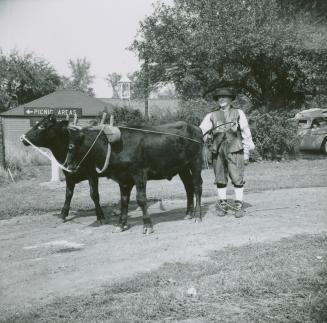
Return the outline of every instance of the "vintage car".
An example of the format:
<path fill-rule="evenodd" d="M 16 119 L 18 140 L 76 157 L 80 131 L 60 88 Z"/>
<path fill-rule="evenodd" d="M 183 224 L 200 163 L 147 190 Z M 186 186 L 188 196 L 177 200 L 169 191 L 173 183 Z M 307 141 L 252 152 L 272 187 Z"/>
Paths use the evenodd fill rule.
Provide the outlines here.
<path fill-rule="evenodd" d="M 316 108 L 314 109 L 309 109 L 301 111 L 295 115 L 295 119 L 298 124 L 298 135 L 300 138 L 300 150 L 320 150 L 327 154 L 327 109 L 322 109 Z"/>

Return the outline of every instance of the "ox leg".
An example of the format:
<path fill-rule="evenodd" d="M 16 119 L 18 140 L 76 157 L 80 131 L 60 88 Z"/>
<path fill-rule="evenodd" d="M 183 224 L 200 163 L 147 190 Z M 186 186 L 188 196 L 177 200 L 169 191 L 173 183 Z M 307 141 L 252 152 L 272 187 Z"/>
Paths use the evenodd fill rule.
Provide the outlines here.
<path fill-rule="evenodd" d="M 128 215 L 128 209 L 130 198 L 130 194 L 133 187 L 133 184 L 119 184 L 120 188 L 121 198 L 120 204 L 121 202 L 121 213 L 119 219 L 119 226 L 117 230 L 115 231 L 121 232 L 127 230 L 129 227 L 127 223 Z"/>
<path fill-rule="evenodd" d="M 61 211 L 61 217 L 65 222 L 65 220 L 69 213 L 71 201 L 73 196 L 75 186 L 75 182 L 70 179 L 66 176 L 66 189 L 65 200 L 64 205 Z"/>
<path fill-rule="evenodd" d="M 179 173 L 179 175 L 184 185 L 186 191 L 187 197 L 187 206 L 185 219 L 190 219 L 193 217 L 194 207 L 194 191 L 192 179 L 192 176 L 189 169 L 185 169 Z"/>
<path fill-rule="evenodd" d="M 202 190 L 202 179 L 201 175 L 202 167 L 202 158 L 197 159 L 199 160 L 194 161 L 194 163 L 191 168 L 192 175 L 192 179 L 195 196 L 196 200 L 196 204 L 194 212 L 195 222 L 199 221 L 200 223 L 202 220 L 201 202 Z"/>
<path fill-rule="evenodd" d="M 153 233 L 153 226 L 150 215 L 149 216 L 148 210 L 146 192 L 146 187 L 147 179 L 145 173 L 142 173 L 135 177 L 136 189 L 136 197 L 138 205 L 142 210 L 143 216 L 143 234 L 149 234 Z"/>
<path fill-rule="evenodd" d="M 90 189 L 90 195 L 95 205 L 96 215 L 98 223 L 102 224 L 105 217 L 102 209 L 100 205 L 100 201 L 98 188 L 98 184 L 99 180 L 97 176 L 91 176 L 88 178 Z"/>

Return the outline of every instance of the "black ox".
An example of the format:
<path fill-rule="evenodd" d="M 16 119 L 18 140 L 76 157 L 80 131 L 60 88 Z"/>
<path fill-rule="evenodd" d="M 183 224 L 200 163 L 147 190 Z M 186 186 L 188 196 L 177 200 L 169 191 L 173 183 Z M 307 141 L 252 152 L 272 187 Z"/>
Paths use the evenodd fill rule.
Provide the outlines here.
<path fill-rule="evenodd" d="M 44 118 L 37 124 L 32 127 L 24 136 L 33 144 L 38 147 L 44 147 L 50 149 L 54 156 L 60 163 L 64 163 L 68 151 L 69 129 L 67 120 L 57 121 L 55 116 L 49 115 Z M 95 176 L 97 172 L 91 172 L 83 164 L 79 171 L 72 174 L 64 171 L 66 182 L 66 193 L 64 205 L 61 211 L 61 216 L 64 221 L 69 213 L 70 206 L 76 184 L 87 179 L 89 182 L 91 197 L 95 205 L 97 220 L 100 224 L 105 218 L 103 212 L 100 206 L 98 188 L 98 176 Z M 24 145 L 28 146 L 29 144 L 26 140 L 22 139 Z"/>
<path fill-rule="evenodd" d="M 136 185 L 136 199 L 143 213 L 143 233 L 153 233 L 153 227 L 151 219 L 147 209 L 146 186 L 148 180 L 170 179 L 178 174 L 183 182 L 187 195 L 187 217 L 195 216 L 196 220 L 201 220 L 201 206 L 202 184 L 201 172 L 202 166 L 202 133 L 200 128 L 183 122 L 178 122 L 159 126 L 155 128 L 141 127 L 136 128 L 120 127 L 121 137 L 119 141 L 112 143 L 109 167 L 104 171 L 103 175 L 116 181 L 120 185 L 121 199 L 121 210 L 119 231 L 128 228 L 127 222 L 128 208 L 131 190 Z M 88 128 L 69 132 L 69 147 L 65 166 L 78 174 L 84 168 L 89 176 L 94 177 L 93 182 L 97 182 L 96 168 L 102 169 L 107 155 L 107 138 L 103 133 L 98 137 L 99 131 Z M 194 194 L 196 198 L 196 205 L 194 209 Z"/>

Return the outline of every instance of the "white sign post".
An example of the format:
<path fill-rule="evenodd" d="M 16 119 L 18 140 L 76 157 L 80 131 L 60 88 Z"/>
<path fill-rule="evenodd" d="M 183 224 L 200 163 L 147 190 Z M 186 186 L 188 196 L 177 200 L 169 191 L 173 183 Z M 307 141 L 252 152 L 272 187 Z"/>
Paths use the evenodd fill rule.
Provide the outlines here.
<path fill-rule="evenodd" d="M 56 160 L 52 153 L 51 155 L 51 180 L 52 182 L 59 181 L 60 179 L 60 169 Z"/>

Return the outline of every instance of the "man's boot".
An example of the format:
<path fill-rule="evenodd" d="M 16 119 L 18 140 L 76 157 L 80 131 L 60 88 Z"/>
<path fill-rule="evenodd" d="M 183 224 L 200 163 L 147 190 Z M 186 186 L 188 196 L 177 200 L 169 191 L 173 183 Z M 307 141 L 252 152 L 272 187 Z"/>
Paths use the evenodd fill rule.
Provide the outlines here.
<path fill-rule="evenodd" d="M 240 218 L 244 216 L 245 214 L 243 203 L 244 202 L 236 200 L 234 206 L 233 211 L 234 209 L 234 214 L 235 218 Z"/>
<path fill-rule="evenodd" d="M 228 207 L 227 200 L 219 200 L 216 204 L 217 215 L 222 217 L 223 216 L 227 215 L 228 211 Z"/>

